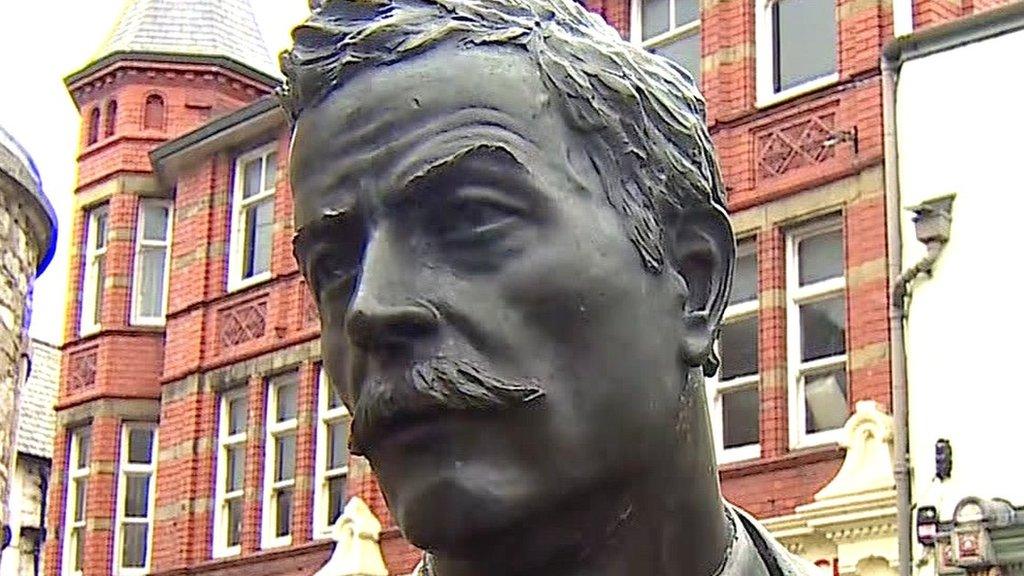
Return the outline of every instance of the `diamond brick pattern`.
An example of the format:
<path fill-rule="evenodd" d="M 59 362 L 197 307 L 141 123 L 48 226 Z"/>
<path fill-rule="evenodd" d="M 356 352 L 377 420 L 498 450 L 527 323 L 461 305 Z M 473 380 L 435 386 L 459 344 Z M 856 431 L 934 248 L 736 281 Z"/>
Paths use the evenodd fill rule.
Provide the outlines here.
<path fill-rule="evenodd" d="M 78 353 L 70 357 L 68 367 L 69 376 L 68 379 L 68 388 L 69 392 L 84 390 L 90 388 L 95 384 L 98 353 L 96 349 L 90 349 Z"/>
<path fill-rule="evenodd" d="M 230 348 L 263 337 L 266 331 L 267 300 L 259 300 L 244 303 L 219 311 L 219 340 L 223 348 Z"/>
<path fill-rule="evenodd" d="M 834 131 L 835 119 L 834 112 L 806 117 L 757 136 L 758 152 L 758 178 L 763 180 L 780 176 L 792 170 L 822 163 L 834 157 L 834 147 L 824 145 L 827 139 Z"/>

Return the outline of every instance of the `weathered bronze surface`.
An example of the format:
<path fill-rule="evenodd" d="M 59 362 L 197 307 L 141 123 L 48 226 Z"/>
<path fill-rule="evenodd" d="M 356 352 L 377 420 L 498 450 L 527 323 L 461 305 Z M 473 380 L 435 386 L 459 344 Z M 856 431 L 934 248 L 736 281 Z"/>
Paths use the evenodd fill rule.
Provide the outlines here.
<path fill-rule="evenodd" d="M 724 190 L 704 118 L 704 103 L 686 71 L 623 41 L 612 28 L 571 0 L 327 0 L 294 32 L 295 48 L 281 57 L 288 82 L 281 98 L 295 120 L 290 176 L 295 197 L 295 255 L 320 307 L 325 369 L 354 414 L 352 448 L 369 458 L 405 537 L 429 553 L 421 572 L 443 576 L 537 574 L 561 576 L 791 574 L 799 569 L 754 523 L 721 499 L 702 379 L 718 367 L 711 349 L 729 293 L 735 241 L 724 207 Z"/>

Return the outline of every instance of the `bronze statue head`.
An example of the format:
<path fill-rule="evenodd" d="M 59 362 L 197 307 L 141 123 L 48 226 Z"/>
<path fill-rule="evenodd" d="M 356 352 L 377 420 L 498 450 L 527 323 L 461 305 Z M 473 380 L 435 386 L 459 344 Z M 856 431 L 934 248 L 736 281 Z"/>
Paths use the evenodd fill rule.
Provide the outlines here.
<path fill-rule="evenodd" d="M 295 47 L 281 56 L 287 83 L 281 98 L 295 121 L 290 171 L 295 200 L 295 255 L 320 307 L 324 366 L 353 413 L 353 449 L 369 458 L 399 525 L 411 541 L 456 565 L 496 554 L 515 554 L 523 568 L 582 558 L 649 506 L 699 519 L 721 508 L 701 376 L 716 369 L 712 346 L 729 291 L 735 243 L 724 207 L 723 186 L 704 119 L 704 104 L 687 71 L 625 42 L 597 16 L 571 0 L 328 0 L 316 4 L 311 18 L 294 31 Z M 721 546 L 721 535 L 696 535 L 694 548 Z"/>

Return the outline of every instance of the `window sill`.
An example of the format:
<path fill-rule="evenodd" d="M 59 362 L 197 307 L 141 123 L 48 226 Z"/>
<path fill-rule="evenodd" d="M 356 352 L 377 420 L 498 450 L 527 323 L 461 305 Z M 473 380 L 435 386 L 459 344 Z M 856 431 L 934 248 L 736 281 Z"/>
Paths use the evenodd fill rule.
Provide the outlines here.
<path fill-rule="evenodd" d="M 101 136 L 95 141 L 90 143 L 87 141 L 79 156 L 80 159 L 105 146 L 120 136 L 120 134 L 116 134 Z"/>
<path fill-rule="evenodd" d="M 755 106 L 760 109 L 772 106 L 781 103 L 834 84 L 839 80 L 839 74 L 835 72 L 828 75 L 817 78 L 789 88 L 780 92 L 767 94 L 759 94 Z"/>
<path fill-rule="evenodd" d="M 84 338 L 98 334 L 102 328 L 102 324 L 94 324 L 96 325 L 84 326 L 80 326 L 78 334 L 78 338 Z"/>
<path fill-rule="evenodd" d="M 759 443 L 725 449 L 718 453 L 718 465 L 735 463 L 754 460 L 761 458 L 761 447 Z"/>
<path fill-rule="evenodd" d="M 166 324 L 166 319 L 164 318 L 155 319 L 137 318 L 131 318 L 131 326 L 142 328 L 164 328 Z"/>
<path fill-rule="evenodd" d="M 829 444 L 837 444 L 842 438 L 843 426 L 835 429 L 803 435 L 791 438 L 790 445 L 790 450 L 801 450 Z"/>
<path fill-rule="evenodd" d="M 241 546 L 239 545 L 225 548 L 215 548 L 211 554 L 212 558 L 217 559 L 227 558 L 236 556 L 240 555 L 241 551 Z"/>
<path fill-rule="evenodd" d="M 290 547 L 264 551 L 260 550 L 234 555 L 230 557 L 215 557 L 201 561 L 189 568 L 194 573 L 203 573 L 207 570 L 218 571 L 233 568 L 244 567 L 246 571 L 257 570 L 252 573 L 266 573 L 266 570 L 258 569 L 285 559 L 306 555 L 312 551 L 329 555 L 333 549 L 334 545 L 333 541 L 320 540 L 318 541 L 310 541 Z M 381 535 L 382 539 L 387 537 L 388 531 L 383 531 Z M 289 569 L 295 567 L 290 565 Z"/>
<path fill-rule="evenodd" d="M 275 549 L 290 546 L 292 542 L 292 538 L 290 535 L 283 537 L 275 537 L 262 542 L 261 548 L 265 550 Z"/>
<path fill-rule="evenodd" d="M 267 271 L 248 278 L 229 281 L 227 287 L 227 292 L 231 293 L 240 291 L 247 288 L 269 281 L 272 277 L 271 271 Z"/>
<path fill-rule="evenodd" d="M 776 470 L 793 468 L 829 460 L 842 460 L 845 450 L 836 444 L 827 444 L 802 450 L 788 452 L 777 456 L 763 457 L 757 460 L 725 464 L 719 467 L 720 478 L 725 480 L 772 472 Z"/>
<path fill-rule="evenodd" d="M 700 30 L 701 22 L 699 18 L 690 22 L 678 26 L 658 35 L 643 40 L 639 39 L 634 40 L 634 43 L 638 44 L 647 49 L 655 48 L 692 34 Z"/>

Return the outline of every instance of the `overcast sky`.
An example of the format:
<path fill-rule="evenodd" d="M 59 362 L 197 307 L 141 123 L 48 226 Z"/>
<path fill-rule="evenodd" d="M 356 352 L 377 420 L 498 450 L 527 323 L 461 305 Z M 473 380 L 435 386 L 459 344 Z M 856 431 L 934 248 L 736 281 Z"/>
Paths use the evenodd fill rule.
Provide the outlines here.
<path fill-rule="evenodd" d="M 0 122 L 28 151 L 39 168 L 45 191 L 59 217 L 58 249 L 54 260 L 36 283 L 31 336 L 56 344 L 62 343 L 67 283 L 71 201 L 75 178 L 75 161 L 81 119 L 63 83 L 63 78 L 86 64 L 110 31 L 124 5 L 124 0 L 52 0 L 35 2 L 15 0 L 1 3 L 0 12 L 0 66 L 5 80 L 0 88 Z M 303 19 L 308 11 L 307 0 L 250 0 L 269 50 L 275 61 L 277 53 L 288 46 L 290 29 Z"/>

